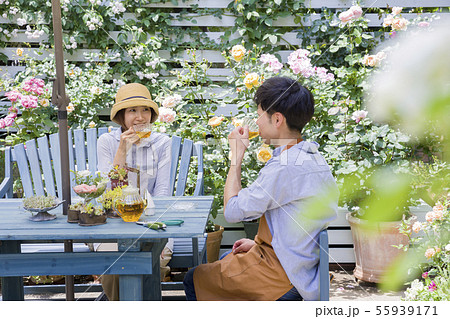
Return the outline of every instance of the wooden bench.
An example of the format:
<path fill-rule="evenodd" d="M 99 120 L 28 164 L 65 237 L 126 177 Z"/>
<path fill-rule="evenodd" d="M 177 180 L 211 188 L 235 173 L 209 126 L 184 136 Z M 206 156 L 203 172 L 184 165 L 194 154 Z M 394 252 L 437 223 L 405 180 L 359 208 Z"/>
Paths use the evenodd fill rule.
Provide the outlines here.
<path fill-rule="evenodd" d="M 36 195 L 50 195 L 57 196 L 62 193 L 59 134 L 55 133 L 47 137 L 43 137 L 10 147 L 5 147 L 5 178 L 0 185 L 0 204 L 3 197 L 12 198 L 14 178 L 13 173 L 13 165 L 16 163 L 22 183 L 25 197 L 30 197 Z M 203 149 L 201 143 L 194 143 L 190 140 L 172 136 L 172 156 L 170 180 L 171 195 L 180 196 L 185 195 L 190 165 L 196 159 L 196 183 L 193 196 L 203 195 Z M 77 129 L 73 131 L 69 130 L 69 166 L 72 171 L 88 169 L 93 175 L 97 170 L 97 140 L 100 135 L 108 132 L 108 128 L 93 128 L 85 130 Z M 196 238 L 190 239 L 175 239 L 173 256 L 169 266 L 176 268 L 182 267 L 186 268 L 195 266 L 202 262 L 206 262 L 206 237 L 201 239 Z M 34 252 L 38 251 L 53 252 L 61 252 L 65 250 L 63 244 L 21 244 L 21 252 Z M 74 251 L 81 252 L 90 250 L 84 243 L 74 243 Z M 182 283 L 168 284 L 173 289 L 183 289 Z M 71 189 L 74 185 L 74 174 L 70 172 Z M 72 198 L 77 197 L 72 188 Z"/>

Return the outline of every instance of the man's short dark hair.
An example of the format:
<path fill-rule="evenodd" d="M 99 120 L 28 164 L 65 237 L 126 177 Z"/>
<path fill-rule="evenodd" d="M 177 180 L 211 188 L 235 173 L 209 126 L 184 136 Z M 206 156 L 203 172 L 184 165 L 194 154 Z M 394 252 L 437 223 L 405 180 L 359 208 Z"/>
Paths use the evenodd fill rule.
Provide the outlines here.
<path fill-rule="evenodd" d="M 258 89 L 253 100 L 259 105 L 260 105 L 262 110 L 267 112 L 270 115 L 279 112 L 285 116 L 287 123 L 288 129 L 298 131 L 301 133 L 304 127 L 311 119 L 314 113 L 314 99 L 312 93 L 298 82 L 292 79 L 285 77 L 274 77 L 266 80 Z"/>

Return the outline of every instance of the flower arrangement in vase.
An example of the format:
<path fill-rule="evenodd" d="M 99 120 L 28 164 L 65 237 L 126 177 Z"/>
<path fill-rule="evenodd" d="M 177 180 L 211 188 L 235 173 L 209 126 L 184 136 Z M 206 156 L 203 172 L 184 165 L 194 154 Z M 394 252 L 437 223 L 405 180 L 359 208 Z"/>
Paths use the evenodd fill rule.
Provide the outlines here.
<path fill-rule="evenodd" d="M 111 189 L 115 189 L 116 187 L 121 186 L 128 185 L 128 169 L 125 167 L 119 167 L 119 165 L 116 165 L 109 171 L 108 176 L 110 178 L 111 184 Z"/>
<path fill-rule="evenodd" d="M 73 187 L 74 192 L 84 199 L 84 204 L 88 203 L 92 200 L 102 195 L 106 188 L 108 180 L 107 178 L 101 177 L 99 172 L 97 172 L 95 177 L 92 176 L 89 170 L 85 170 L 81 171 L 75 171 L 75 181 L 77 185 Z"/>

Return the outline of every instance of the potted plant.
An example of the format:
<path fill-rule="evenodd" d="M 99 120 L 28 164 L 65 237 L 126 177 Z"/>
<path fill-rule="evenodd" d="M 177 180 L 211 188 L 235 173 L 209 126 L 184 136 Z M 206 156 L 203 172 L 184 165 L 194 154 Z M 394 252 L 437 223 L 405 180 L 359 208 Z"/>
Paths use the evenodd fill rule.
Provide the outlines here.
<path fill-rule="evenodd" d="M 82 226 L 92 226 L 104 224 L 107 222 L 107 218 L 106 214 L 103 210 L 103 209 L 97 206 L 95 206 L 91 203 L 86 203 L 88 204 L 83 205 L 81 210 L 79 214 L 79 225 Z"/>
<path fill-rule="evenodd" d="M 120 217 L 114 210 L 114 201 L 122 196 L 122 186 L 118 186 L 113 189 L 108 189 L 99 197 L 98 202 L 101 204 L 104 211 L 109 218 L 120 218 Z"/>
<path fill-rule="evenodd" d="M 221 242 L 223 237 L 224 227 L 219 225 L 215 225 L 213 221 L 209 220 L 207 224 L 205 229 L 208 234 L 206 243 L 207 245 L 207 262 L 210 263 L 215 261 L 219 259 L 219 255 Z"/>
<path fill-rule="evenodd" d="M 116 187 L 121 186 L 128 185 L 128 169 L 124 167 L 120 167 L 116 165 L 108 172 L 108 176 L 110 179 L 111 185 L 111 189 L 115 189 Z"/>
<path fill-rule="evenodd" d="M 386 271 L 391 264 L 404 253 L 395 247 L 408 245 L 409 239 L 399 229 L 404 221 L 414 222 L 415 218 L 410 212 L 409 207 L 415 202 L 411 197 L 412 192 L 410 184 L 401 184 L 403 178 L 407 178 L 408 174 L 395 172 L 390 168 L 367 171 L 367 178 L 360 177 L 350 182 L 342 189 L 348 205 L 349 211 L 346 216 L 351 228 L 355 257 L 355 266 L 354 275 L 357 279 L 369 282 L 380 283 L 383 279 Z M 380 180 L 385 182 L 380 184 Z"/>
<path fill-rule="evenodd" d="M 31 212 L 37 212 L 37 214 L 30 217 L 30 221 L 46 221 L 55 219 L 56 215 L 48 213 L 48 211 L 54 209 L 64 202 L 53 196 L 31 196 L 23 199 L 23 207 L 27 210 Z"/>
<path fill-rule="evenodd" d="M 79 214 L 83 204 L 82 202 L 80 202 L 73 204 L 69 205 L 69 207 L 67 217 L 67 222 L 72 223 L 78 223 L 79 221 Z"/>

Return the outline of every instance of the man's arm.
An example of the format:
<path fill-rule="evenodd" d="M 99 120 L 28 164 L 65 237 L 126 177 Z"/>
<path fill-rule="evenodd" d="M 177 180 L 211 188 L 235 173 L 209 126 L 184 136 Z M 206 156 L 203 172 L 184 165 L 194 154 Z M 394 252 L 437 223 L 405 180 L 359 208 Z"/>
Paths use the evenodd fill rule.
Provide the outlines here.
<path fill-rule="evenodd" d="M 242 162 L 245 152 L 245 151 L 249 144 L 248 135 L 249 135 L 247 126 L 243 127 L 238 127 L 233 130 L 228 136 L 231 152 L 231 165 L 228 173 L 224 191 L 224 212 L 229 199 L 237 195 L 242 188 L 241 185 L 241 170 Z"/>

